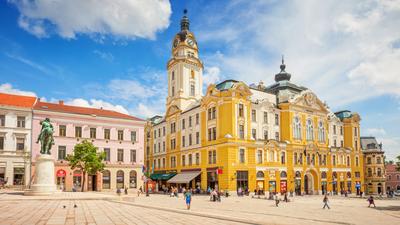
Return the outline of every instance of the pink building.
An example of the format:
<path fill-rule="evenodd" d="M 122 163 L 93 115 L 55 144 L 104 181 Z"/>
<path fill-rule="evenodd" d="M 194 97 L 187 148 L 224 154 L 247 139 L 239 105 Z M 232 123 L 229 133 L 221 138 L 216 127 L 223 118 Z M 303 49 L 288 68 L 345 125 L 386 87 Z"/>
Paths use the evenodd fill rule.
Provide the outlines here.
<path fill-rule="evenodd" d="M 397 166 L 396 164 L 387 164 L 386 167 L 386 186 L 388 191 L 395 191 L 400 190 L 400 171 L 396 170 Z"/>
<path fill-rule="evenodd" d="M 72 171 L 65 159 L 66 155 L 72 153 L 74 146 L 84 140 L 89 140 L 101 151 L 106 152 L 106 166 L 104 171 L 100 173 L 88 175 L 86 181 L 85 189 L 91 191 L 104 191 L 127 187 L 131 189 L 135 189 L 143 186 L 142 175 L 142 169 L 144 157 L 144 121 L 135 117 L 117 112 L 108 110 L 64 105 L 62 100 L 58 104 L 37 101 L 33 109 L 32 137 L 34 141 L 32 147 L 32 168 L 34 171 L 35 159 L 40 151 L 40 145 L 35 143 L 41 129 L 40 122 L 46 118 L 49 118 L 54 127 L 55 144 L 52 148 L 51 153 L 56 160 L 55 173 L 58 188 L 68 191 L 75 189 L 79 191 L 81 187 L 82 177 L 82 172 L 78 170 Z"/>

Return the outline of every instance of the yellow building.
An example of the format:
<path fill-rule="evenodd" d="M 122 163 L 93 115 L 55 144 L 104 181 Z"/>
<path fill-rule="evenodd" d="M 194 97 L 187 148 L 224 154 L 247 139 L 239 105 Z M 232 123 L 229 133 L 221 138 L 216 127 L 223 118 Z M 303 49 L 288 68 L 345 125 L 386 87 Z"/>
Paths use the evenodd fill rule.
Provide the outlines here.
<path fill-rule="evenodd" d="M 279 192 L 292 191 L 297 193 L 314 194 L 329 191 L 337 192 L 347 190 L 355 192 L 358 187 L 363 187 L 363 160 L 359 145 L 359 114 L 346 111 L 334 114 L 309 89 L 290 83 L 291 75 L 285 71 L 285 65 L 282 59 L 281 72 L 275 75 L 275 83 L 267 87 L 261 82 L 257 85 L 247 85 L 241 81 L 227 80 L 215 85 L 209 85 L 203 97 L 202 90 L 202 77 L 203 65 L 200 59 L 197 43 L 194 35 L 189 29 L 189 21 L 186 15 L 181 19 L 181 30 L 172 40 L 172 58 L 167 62 L 168 78 L 168 92 L 165 116 L 151 117 L 146 127 L 147 137 L 145 141 L 146 150 L 145 161 L 152 180 L 157 181 L 158 189 L 164 186 L 183 186 L 204 189 L 217 187 L 221 190 L 236 191 L 239 187 L 251 190 L 259 189 L 268 192 Z"/>
<path fill-rule="evenodd" d="M 382 149 L 382 144 L 378 144 L 378 143 L 375 137 L 361 137 L 361 145 L 364 156 L 365 185 L 365 194 L 384 194 L 386 191 L 386 182 L 385 159 L 384 152 Z"/>

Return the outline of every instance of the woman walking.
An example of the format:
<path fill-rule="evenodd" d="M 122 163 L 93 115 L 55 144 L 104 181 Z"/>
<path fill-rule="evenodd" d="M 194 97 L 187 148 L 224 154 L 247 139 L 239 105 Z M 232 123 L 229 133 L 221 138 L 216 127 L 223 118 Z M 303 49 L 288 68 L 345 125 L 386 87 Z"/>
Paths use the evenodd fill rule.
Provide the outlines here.
<path fill-rule="evenodd" d="M 330 209 L 329 205 L 328 204 L 328 200 L 329 202 L 327 195 L 325 195 L 323 201 L 324 205 L 323 208 L 324 210 L 326 206 L 328 209 Z"/>
<path fill-rule="evenodd" d="M 189 209 L 190 211 L 190 209 L 192 194 L 191 189 L 190 191 L 186 191 L 184 195 L 188 211 Z"/>

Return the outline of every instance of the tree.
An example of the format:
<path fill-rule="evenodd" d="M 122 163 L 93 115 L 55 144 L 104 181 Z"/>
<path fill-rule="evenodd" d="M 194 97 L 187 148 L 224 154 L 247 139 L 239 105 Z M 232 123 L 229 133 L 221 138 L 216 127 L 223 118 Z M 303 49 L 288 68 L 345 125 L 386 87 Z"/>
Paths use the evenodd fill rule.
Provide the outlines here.
<path fill-rule="evenodd" d="M 397 159 L 397 163 L 396 161 L 397 168 L 396 166 L 397 171 L 400 171 L 400 155 L 396 157 Z"/>
<path fill-rule="evenodd" d="M 75 145 L 74 148 L 73 153 L 67 155 L 66 159 L 69 163 L 71 169 L 76 169 L 76 168 L 81 170 L 83 176 L 81 189 L 83 193 L 84 190 L 85 182 L 87 174 L 95 174 L 103 170 L 105 165 L 104 165 L 103 161 L 105 158 L 105 152 L 99 153 L 97 152 L 98 148 L 94 146 L 90 141 L 85 140 L 80 143 Z"/>

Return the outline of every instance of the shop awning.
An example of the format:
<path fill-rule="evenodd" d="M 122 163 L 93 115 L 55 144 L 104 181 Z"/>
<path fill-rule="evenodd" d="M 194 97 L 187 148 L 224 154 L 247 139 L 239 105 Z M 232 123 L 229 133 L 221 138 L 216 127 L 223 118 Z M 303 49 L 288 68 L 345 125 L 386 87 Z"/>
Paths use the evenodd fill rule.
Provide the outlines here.
<path fill-rule="evenodd" d="M 168 180 L 172 177 L 176 175 L 176 173 L 169 173 L 167 174 L 151 174 L 150 177 L 153 181 L 158 180 Z"/>
<path fill-rule="evenodd" d="M 166 182 L 168 183 L 184 184 L 188 183 L 195 178 L 202 172 L 200 171 L 193 171 L 191 172 L 183 172 L 178 174 L 171 179 Z"/>

